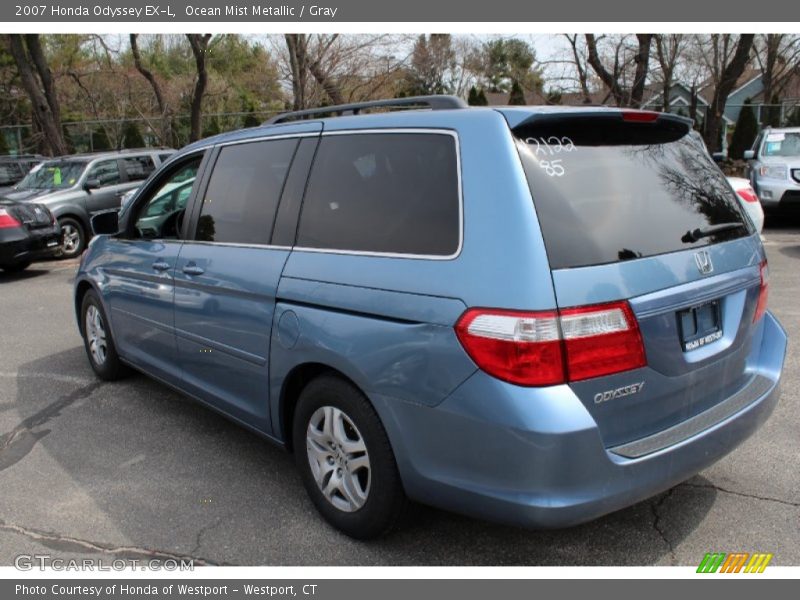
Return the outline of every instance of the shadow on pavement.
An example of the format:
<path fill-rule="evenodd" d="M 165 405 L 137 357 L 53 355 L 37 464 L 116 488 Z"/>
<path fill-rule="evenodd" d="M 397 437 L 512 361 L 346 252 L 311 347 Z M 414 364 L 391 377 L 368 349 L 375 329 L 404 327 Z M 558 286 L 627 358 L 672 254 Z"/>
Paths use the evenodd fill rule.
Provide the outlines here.
<path fill-rule="evenodd" d="M 196 403 L 141 375 L 110 384 L 95 380 L 80 346 L 24 364 L 17 373 L 17 394 L 12 407 L 19 415 L 18 425 L 0 436 L 0 472 L 25 485 L 25 498 L 5 495 L 0 507 L 13 502 L 30 502 L 39 522 L 24 525 L 53 533 L 56 546 L 61 534 L 77 536 L 76 531 L 91 531 L 95 545 L 105 543 L 110 531 L 125 538 L 128 547 L 192 556 L 214 563 L 262 565 L 297 564 L 342 565 L 642 565 L 672 562 L 672 548 L 699 525 L 714 503 L 716 492 L 697 476 L 690 504 L 674 502 L 671 491 L 588 524 L 564 530 L 534 531 L 492 524 L 420 506 L 412 520 L 388 538 L 368 543 L 357 542 L 339 534 L 320 519 L 304 492 L 290 455 Z M 667 511 L 681 511 L 680 525 L 664 530 L 662 516 Z M 50 465 L 43 471 L 29 472 L 27 464 Z"/>

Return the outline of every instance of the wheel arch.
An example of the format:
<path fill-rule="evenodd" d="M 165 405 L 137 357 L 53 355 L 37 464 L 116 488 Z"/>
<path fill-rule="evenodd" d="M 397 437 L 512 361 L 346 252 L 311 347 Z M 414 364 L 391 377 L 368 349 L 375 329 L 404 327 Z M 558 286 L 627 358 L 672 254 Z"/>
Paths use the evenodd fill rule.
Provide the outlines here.
<path fill-rule="evenodd" d="M 355 388 L 372 404 L 367 394 L 353 379 L 338 369 L 321 362 L 305 362 L 294 366 L 285 376 L 280 390 L 277 430 L 273 433 L 281 439 L 289 452 L 293 452 L 292 427 L 297 402 L 305 387 L 313 380 L 323 375 L 329 375 L 342 379 Z"/>
<path fill-rule="evenodd" d="M 74 307 L 77 325 L 81 336 L 83 336 L 81 324 L 81 311 L 84 298 L 88 291 L 94 291 L 106 315 L 107 325 L 113 338 L 115 334 L 114 327 L 109 308 L 106 303 L 103 295 L 95 282 L 84 276 L 76 281 L 74 289 Z"/>

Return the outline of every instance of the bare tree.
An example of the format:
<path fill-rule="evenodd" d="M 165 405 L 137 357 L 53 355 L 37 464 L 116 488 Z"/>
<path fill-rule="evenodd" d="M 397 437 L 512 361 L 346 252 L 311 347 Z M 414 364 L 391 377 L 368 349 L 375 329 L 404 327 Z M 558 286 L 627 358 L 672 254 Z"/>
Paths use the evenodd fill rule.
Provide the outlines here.
<path fill-rule="evenodd" d="M 313 106 L 364 100 L 394 92 L 393 83 L 407 59 L 399 50 L 403 50 L 408 37 L 385 34 L 374 35 L 304 34 L 285 34 L 279 43 L 271 37 L 273 53 L 292 92 L 292 109 L 297 110 Z"/>
<path fill-rule="evenodd" d="M 292 86 L 294 97 L 293 109 L 298 110 L 306 107 L 306 92 L 309 74 L 311 75 L 333 104 L 343 104 L 344 100 L 342 90 L 332 72 L 332 65 L 334 61 L 330 60 L 338 46 L 339 34 L 313 36 L 309 34 L 286 34 L 285 39 L 290 61 Z"/>
<path fill-rule="evenodd" d="M 588 75 L 588 67 L 583 50 L 579 48 L 579 34 L 563 34 L 570 46 L 581 92 L 584 98 L 584 103 L 588 104 L 592 102 L 591 93 L 589 88 Z"/>
<path fill-rule="evenodd" d="M 641 106 L 645 90 L 645 85 L 649 67 L 650 50 L 653 34 L 636 34 L 638 45 L 634 60 L 636 66 L 634 78 L 631 88 L 629 103 L 630 106 L 638 108 Z"/>
<path fill-rule="evenodd" d="M 670 108 L 670 96 L 672 86 L 675 80 L 676 69 L 681 58 L 685 45 L 686 40 L 684 34 L 656 34 L 654 37 L 657 61 L 660 68 L 660 80 L 662 91 L 662 108 L 663 112 L 668 112 Z"/>
<path fill-rule="evenodd" d="M 18 69 L 22 85 L 30 100 L 35 122 L 42 131 L 47 151 L 52 155 L 66 154 L 67 150 L 62 131 L 59 104 L 53 79 L 42 49 L 38 34 L 28 34 L 24 36 L 11 34 L 7 36 L 10 51 Z M 35 71 L 31 68 L 31 64 L 35 66 Z"/>
<path fill-rule="evenodd" d="M 588 53 L 588 63 L 606 87 L 618 106 L 628 106 L 639 107 L 642 103 L 649 66 L 649 59 L 652 34 L 636 34 L 637 44 L 634 48 L 627 43 L 627 36 L 620 36 L 613 44 L 613 55 L 604 61 L 598 49 L 598 42 L 602 38 L 597 38 L 592 34 L 585 34 Z M 631 80 L 630 71 L 631 67 L 635 67 Z"/>
<path fill-rule="evenodd" d="M 708 69 L 710 86 L 713 91 L 705 126 L 704 138 L 708 147 L 711 152 L 719 151 L 722 146 L 721 134 L 724 112 L 728 97 L 745 70 L 750 60 L 750 54 L 754 40 L 754 34 L 742 34 L 738 36 L 730 34 L 715 34 L 706 36 L 695 36 L 697 54 Z"/>
<path fill-rule="evenodd" d="M 301 110 L 306 108 L 305 95 L 308 73 L 307 56 L 308 36 L 301 34 L 285 34 L 285 39 L 289 57 L 291 81 L 293 96 L 293 110 Z"/>
<path fill-rule="evenodd" d="M 208 81 L 208 73 L 206 65 L 209 44 L 213 34 L 185 34 L 189 41 L 195 61 L 196 69 L 196 79 L 191 101 L 190 124 L 190 142 L 200 139 L 202 133 L 201 128 L 202 104 Z"/>
<path fill-rule="evenodd" d="M 155 97 L 158 110 L 161 117 L 160 136 L 162 145 L 173 145 L 171 124 L 170 117 L 170 108 L 166 101 L 161 85 L 152 72 L 144 66 L 138 44 L 138 34 L 130 34 L 129 38 L 131 51 L 134 61 L 134 65 L 137 71 L 147 80 L 151 87 Z"/>
<path fill-rule="evenodd" d="M 794 75 L 800 74 L 800 36 L 793 34 L 764 34 L 757 37 L 754 42 L 755 56 L 762 74 L 764 102 L 772 103 L 772 98 L 781 94 L 789 79 Z"/>

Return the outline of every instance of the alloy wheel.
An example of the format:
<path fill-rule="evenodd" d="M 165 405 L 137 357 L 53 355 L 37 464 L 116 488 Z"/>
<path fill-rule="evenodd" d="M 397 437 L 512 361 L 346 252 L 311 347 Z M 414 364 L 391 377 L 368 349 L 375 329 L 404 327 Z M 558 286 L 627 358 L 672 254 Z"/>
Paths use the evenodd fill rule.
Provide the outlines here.
<path fill-rule="evenodd" d="M 90 352 L 93 360 L 98 366 L 102 366 L 105 362 L 107 356 L 108 348 L 106 338 L 106 333 L 102 317 L 96 306 L 91 305 L 87 308 L 85 318 L 86 334 Z"/>
<path fill-rule="evenodd" d="M 317 409 L 310 418 L 306 433 L 306 446 L 308 459 L 314 479 L 326 500 L 343 512 L 353 512 L 359 510 L 366 502 L 369 494 L 371 475 L 371 467 L 366 445 L 360 432 L 348 415 L 341 410 L 331 406 L 324 406 Z"/>

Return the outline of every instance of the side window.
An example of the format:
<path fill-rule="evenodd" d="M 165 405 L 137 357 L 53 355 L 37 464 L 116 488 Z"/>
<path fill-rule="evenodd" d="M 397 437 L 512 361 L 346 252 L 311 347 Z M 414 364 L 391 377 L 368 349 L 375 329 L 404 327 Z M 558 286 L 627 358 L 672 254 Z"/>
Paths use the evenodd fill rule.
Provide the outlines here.
<path fill-rule="evenodd" d="M 126 157 L 121 159 L 121 163 L 127 177 L 128 181 L 139 181 L 147 179 L 156 167 L 151 156 L 145 154 L 144 156 Z"/>
<path fill-rule="evenodd" d="M 163 154 L 159 154 L 159 158 L 162 163 L 169 159 L 172 155 L 172 153 L 161 153 Z"/>
<path fill-rule="evenodd" d="M 134 227 L 138 237 L 149 239 L 173 239 L 177 238 L 185 208 L 192 191 L 202 157 L 197 157 L 179 167 L 159 183 L 154 191 L 148 194 L 148 198 L 138 205 Z"/>
<path fill-rule="evenodd" d="M 202 206 L 195 239 L 203 241 L 252 244 L 268 244 L 279 199 L 291 161 L 298 143 L 297 138 L 239 144 L 223 147 L 220 152 L 209 181 Z"/>
<path fill-rule="evenodd" d="M 118 161 L 115 159 L 100 162 L 94 165 L 89 172 L 86 180 L 94 180 L 98 181 L 100 187 L 115 185 L 121 183 L 121 179 Z"/>
<path fill-rule="evenodd" d="M 326 136 L 320 142 L 303 203 L 297 243 L 301 247 L 349 251 L 448 256 L 457 252 L 460 235 L 460 206 L 455 138 L 447 134 L 425 133 L 369 133 Z"/>

